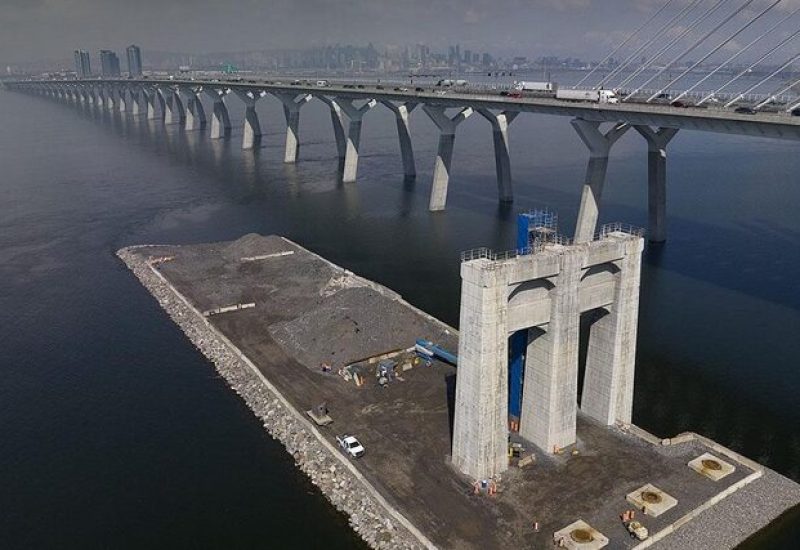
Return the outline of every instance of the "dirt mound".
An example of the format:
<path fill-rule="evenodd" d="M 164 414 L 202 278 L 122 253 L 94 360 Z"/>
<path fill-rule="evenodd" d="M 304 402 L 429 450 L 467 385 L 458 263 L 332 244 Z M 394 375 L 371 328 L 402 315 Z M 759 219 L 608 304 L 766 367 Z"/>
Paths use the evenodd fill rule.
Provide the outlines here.
<path fill-rule="evenodd" d="M 272 336 L 286 352 L 311 369 L 317 369 L 322 362 L 328 362 L 335 368 L 339 368 L 353 361 L 385 352 L 389 350 L 413 346 L 416 338 L 427 335 L 425 324 L 407 307 L 395 300 L 391 300 L 370 288 L 362 287 L 344 289 L 336 293 L 318 307 L 293 320 L 273 325 L 269 329 Z"/>

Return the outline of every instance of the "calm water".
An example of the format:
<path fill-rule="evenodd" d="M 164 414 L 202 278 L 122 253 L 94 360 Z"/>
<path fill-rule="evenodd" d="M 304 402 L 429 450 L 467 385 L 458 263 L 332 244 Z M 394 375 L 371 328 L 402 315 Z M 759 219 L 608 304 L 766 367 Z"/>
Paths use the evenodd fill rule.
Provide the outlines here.
<path fill-rule="evenodd" d="M 266 136 L 257 152 L 241 152 L 239 131 L 229 141 L 211 142 L 205 135 L 115 114 L 78 110 L 35 97 L 2 92 L 0 106 L 0 335 L 0 531 L 5 548 L 252 547 L 353 548 L 361 544 L 282 450 L 113 254 L 121 246 L 144 243 L 186 243 L 233 239 L 250 232 L 283 234 L 348 268 L 401 292 L 409 301 L 452 324 L 458 323 L 459 251 L 479 246 L 512 247 L 516 211 L 545 205 L 559 212 L 563 230 L 572 233 L 587 154 L 565 118 L 520 116 L 510 128 L 517 202 L 509 209 L 497 205 L 490 125 L 476 115 L 459 127 L 447 212 L 429 214 L 427 202 L 437 135 L 421 111 L 412 116 L 419 177 L 416 183 L 404 183 L 392 114 L 379 106 L 365 118 L 358 184 L 342 185 L 336 182 L 337 161 L 329 117 L 324 104 L 313 102 L 303 109 L 301 162 L 295 167 L 282 165 L 283 117 L 277 101 L 266 98 L 258 105 Z M 800 290 L 796 287 L 800 263 L 800 158 L 796 143 L 683 132 L 670 145 L 669 243 L 647 250 L 644 267 L 634 422 L 663 437 L 694 429 L 800 481 L 800 369 Z M 642 138 L 630 131 L 613 150 L 602 220 L 646 225 L 646 147 Z M 781 547 L 800 534 L 796 512 L 751 547 Z M 237 126 L 243 113 L 237 108 L 231 112 Z"/>

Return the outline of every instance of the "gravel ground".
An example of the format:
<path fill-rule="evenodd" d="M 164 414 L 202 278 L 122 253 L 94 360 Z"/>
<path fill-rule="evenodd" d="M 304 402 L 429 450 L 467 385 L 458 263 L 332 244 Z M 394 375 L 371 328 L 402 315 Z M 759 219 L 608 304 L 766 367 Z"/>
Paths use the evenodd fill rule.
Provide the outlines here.
<path fill-rule="evenodd" d="M 310 424 L 299 419 L 297 413 L 287 408 L 282 401 L 231 348 L 204 319 L 177 297 L 172 288 L 153 272 L 147 263 L 147 258 L 136 254 L 136 247 L 121 249 L 117 254 L 126 264 L 187 336 L 214 365 L 219 373 L 262 422 L 268 433 L 281 442 L 295 459 L 297 467 L 304 472 L 338 510 L 348 515 L 351 528 L 360 535 L 365 542 L 374 548 L 419 549 L 427 545 L 394 519 L 397 512 L 381 504 L 367 482 L 353 474 L 337 453 L 322 442 L 311 430 Z"/>
<path fill-rule="evenodd" d="M 417 333 L 441 342 L 446 335 L 443 330 L 438 334 L 432 334 L 419 315 L 399 302 L 388 302 L 379 292 L 367 287 L 343 289 L 329 297 L 324 303 L 293 320 L 272 325 L 269 330 L 274 339 L 301 363 L 315 369 L 323 362 L 327 362 L 337 369 L 362 358 L 377 355 L 391 349 L 407 348 L 414 343 L 405 336 L 414 327 L 418 327 Z"/>

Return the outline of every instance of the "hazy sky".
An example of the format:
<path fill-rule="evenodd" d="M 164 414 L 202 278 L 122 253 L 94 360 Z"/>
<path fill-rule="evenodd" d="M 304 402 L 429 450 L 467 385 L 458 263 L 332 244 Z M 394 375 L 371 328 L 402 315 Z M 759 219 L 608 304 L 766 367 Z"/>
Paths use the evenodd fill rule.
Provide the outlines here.
<path fill-rule="evenodd" d="M 69 59 L 74 48 L 85 48 L 95 52 L 101 48 L 121 50 L 130 43 L 138 43 L 146 54 L 146 50 L 194 53 L 253 50 L 337 43 L 401 44 L 422 42 L 442 50 L 452 42 L 474 50 L 529 55 L 572 55 L 588 59 L 599 59 L 667 0 L 206 0 L 0 0 L 0 62 L 23 62 L 42 59 Z M 800 6 L 800 0 L 784 0 L 775 11 L 776 16 Z M 750 13 L 773 0 L 753 0 Z M 672 0 L 676 10 L 691 0 Z M 733 8 L 746 0 L 725 0 Z M 800 17 L 786 28 L 800 26 Z M 703 0 L 710 7 L 716 0 Z"/>

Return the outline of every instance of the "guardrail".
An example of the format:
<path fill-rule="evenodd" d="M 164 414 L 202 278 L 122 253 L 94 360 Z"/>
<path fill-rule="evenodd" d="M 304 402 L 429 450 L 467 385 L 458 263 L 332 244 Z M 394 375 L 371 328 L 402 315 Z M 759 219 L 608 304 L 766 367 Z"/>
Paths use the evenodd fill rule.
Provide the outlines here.
<path fill-rule="evenodd" d="M 638 237 L 643 237 L 645 233 L 645 229 L 625 223 L 617 222 L 613 223 L 605 224 L 601 227 L 599 232 L 595 236 L 595 240 L 601 240 L 607 237 L 612 233 L 623 233 Z"/>
<path fill-rule="evenodd" d="M 486 259 L 492 261 L 502 261 L 515 258 L 522 255 L 530 254 L 530 249 L 512 250 L 498 252 L 486 247 L 482 247 L 466 251 L 461 253 L 461 262 L 474 261 L 472 260 Z"/>
<path fill-rule="evenodd" d="M 498 252 L 488 247 L 481 247 L 461 252 L 461 263 L 466 262 L 485 259 L 494 262 L 500 262 L 524 256 L 537 254 L 550 247 L 557 246 L 568 246 L 574 244 L 573 240 L 565 236 L 556 234 L 535 242 L 532 247 L 526 248 L 502 251 Z M 594 236 L 594 241 L 606 239 L 610 235 L 616 233 L 623 233 L 635 237 L 642 238 L 646 232 L 643 228 L 620 222 L 604 224 Z"/>

